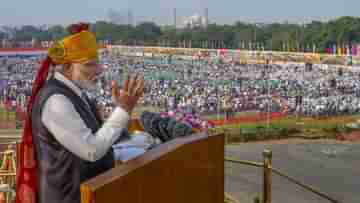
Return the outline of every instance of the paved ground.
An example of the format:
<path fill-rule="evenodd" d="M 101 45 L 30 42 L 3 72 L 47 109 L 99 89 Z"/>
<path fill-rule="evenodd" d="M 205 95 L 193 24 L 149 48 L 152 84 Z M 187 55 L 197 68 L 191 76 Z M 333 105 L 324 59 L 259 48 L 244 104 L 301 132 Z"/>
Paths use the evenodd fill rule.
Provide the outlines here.
<path fill-rule="evenodd" d="M 270 148 L 273 152 L 273 167 L 277 168 L 300 181 L 315 187 L 344 203 L 360 203 L 360 143 L 345 143 L 324 140 L 316 141 L 292 140 L 283 141 L 252 143 L 228 146 L 226 148 L 226 155 L 235 157 L 239 159 L 262 162 L 262 151 Z M 261 196 L 262 188 L 262 170 L 257 168 L 230 163 L 226 163 L 226 171 L 225 190 L 243 203 L 252 203 L 254 197 Z M 276 175 L 273 175 L 273 203 L 325 203 L 330 201 L 321 198 Z"/>
<path fill-rule="evenodd" d="M 238 159 L 251 161 L 262 162 L 262 153 L 264 149 L 271 149 L 273 152 L 273 167 L 279 169 L 289 175 L 304 183 L 309 184 L 317 188 L 344 203 L 360 203 L 360 142 L 355 143 L 332 141 L 334 140 L 321 140 L 313 141 L 293 139 L 294 140 L 251 143 L 227 146 L 225 155 L 234 157 Z M 226 169 L 225 190 L 242 203 L 253 203 L 253 198 L 257 196 L 261 196 L 262 188 L 262 169 L 231 163 L 225 163 Z M 273 177 L 273 203 L 327 203 L 329 201 L 319 197 L 280 177 L 274 174 Z M 11 142 L 20 138 L 15 133 L 11 132 L 2 132 L 0 137 L 3 142 Z M 0 148 L 4 147 L 0 143 Z"/>

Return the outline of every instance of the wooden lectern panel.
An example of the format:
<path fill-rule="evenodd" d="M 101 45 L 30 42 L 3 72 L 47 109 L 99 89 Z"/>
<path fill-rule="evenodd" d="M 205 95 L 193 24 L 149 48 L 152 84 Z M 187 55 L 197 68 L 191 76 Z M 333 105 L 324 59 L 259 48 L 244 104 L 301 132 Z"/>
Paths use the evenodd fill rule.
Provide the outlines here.
<path fill-rule="evenodd" d="M 81 203 L 220 203 L 224 203 L 224 137 L 221 135 L 213 136 L 209 136 L 203 133 L 199 133 L 188 137 L 179 138 L 154 148 L 138 158 L 131 160 L 109 171 L 86 182 L 81 185 Z"/>

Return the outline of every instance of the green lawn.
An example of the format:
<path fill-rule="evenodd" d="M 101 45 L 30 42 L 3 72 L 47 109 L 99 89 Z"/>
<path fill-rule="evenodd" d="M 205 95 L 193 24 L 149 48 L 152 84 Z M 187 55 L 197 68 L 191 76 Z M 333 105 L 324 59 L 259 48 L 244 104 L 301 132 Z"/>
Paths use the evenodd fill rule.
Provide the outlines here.
<path fill-rule="evenodd" d="M 354 116 L 350 116 L 334 117 L 326 119 L 302 118 L 288 117 L 271 121 L 268 126 L 268 122 L 248 123 L 244 123 L 232 125 L 221 126 L 210 131 L 213 133 L 224 133 L 228 136 L 228 141 L 233 142 L 244 142 L 254 140 L 274 139 L 279 138 L 286 138 L 294 136 L 298 136 L 312 138 L 321 137 L 328 138 L 332 138 L 340 133 L 347 132 L 351 132 L 351 129 L 344 126 L 347 124 L 352 123 L 360 119 L 360 115 L 356 115 Z"/>

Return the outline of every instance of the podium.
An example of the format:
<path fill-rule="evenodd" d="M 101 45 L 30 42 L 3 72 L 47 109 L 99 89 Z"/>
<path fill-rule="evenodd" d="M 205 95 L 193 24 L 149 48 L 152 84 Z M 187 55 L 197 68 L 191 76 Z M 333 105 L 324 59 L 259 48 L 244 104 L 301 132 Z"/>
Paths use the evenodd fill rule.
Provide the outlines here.
<path fill-rule="evenodd" d="M 81 203 L 224 203 L 224 136 L 220 135 L 213 136 L 209 136 L 205 133 L 198 133 L 187 137 L 178 138 L 157 147 L 134 159 L 120 165 L 82 184 L 80 188 L 81 192 Z"/>

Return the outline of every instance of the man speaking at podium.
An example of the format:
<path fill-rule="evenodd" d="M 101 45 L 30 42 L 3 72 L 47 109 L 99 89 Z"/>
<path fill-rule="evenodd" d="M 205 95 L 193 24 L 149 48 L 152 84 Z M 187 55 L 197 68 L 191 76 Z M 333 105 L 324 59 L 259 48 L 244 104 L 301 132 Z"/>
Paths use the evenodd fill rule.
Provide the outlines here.
<path fill-rule="evenodd" d="M 48 55 L 38 72 L 33 85 L 32 95 L 28 105 L 28 117 L 25 124 L 18 160 L 16 199 L 16 203 L 80 203 L 80 183 L 107 171 L 114 166 L 114 156 L 111 148 L 128 124 L 131 113 L 144 91 L 144 81 L 142 76 L 130 76 L 125 80 L 121 90 L 116 85 L 112 83 L 112 97 L 117 106 L 110 116 L 103 124 L 96 112 L 95 105 L 86 97 L 85 91 L 96 87 L 96 77 L 102 72 L 102 68 L 98 62 L 97 47 L 95 36 L 88 29 L 88 25 L 80 23 L 68 27 L 71 35 L 56 43 L 48 50 Z M 49 66 L 62 67 L 48 78 Z"/>

